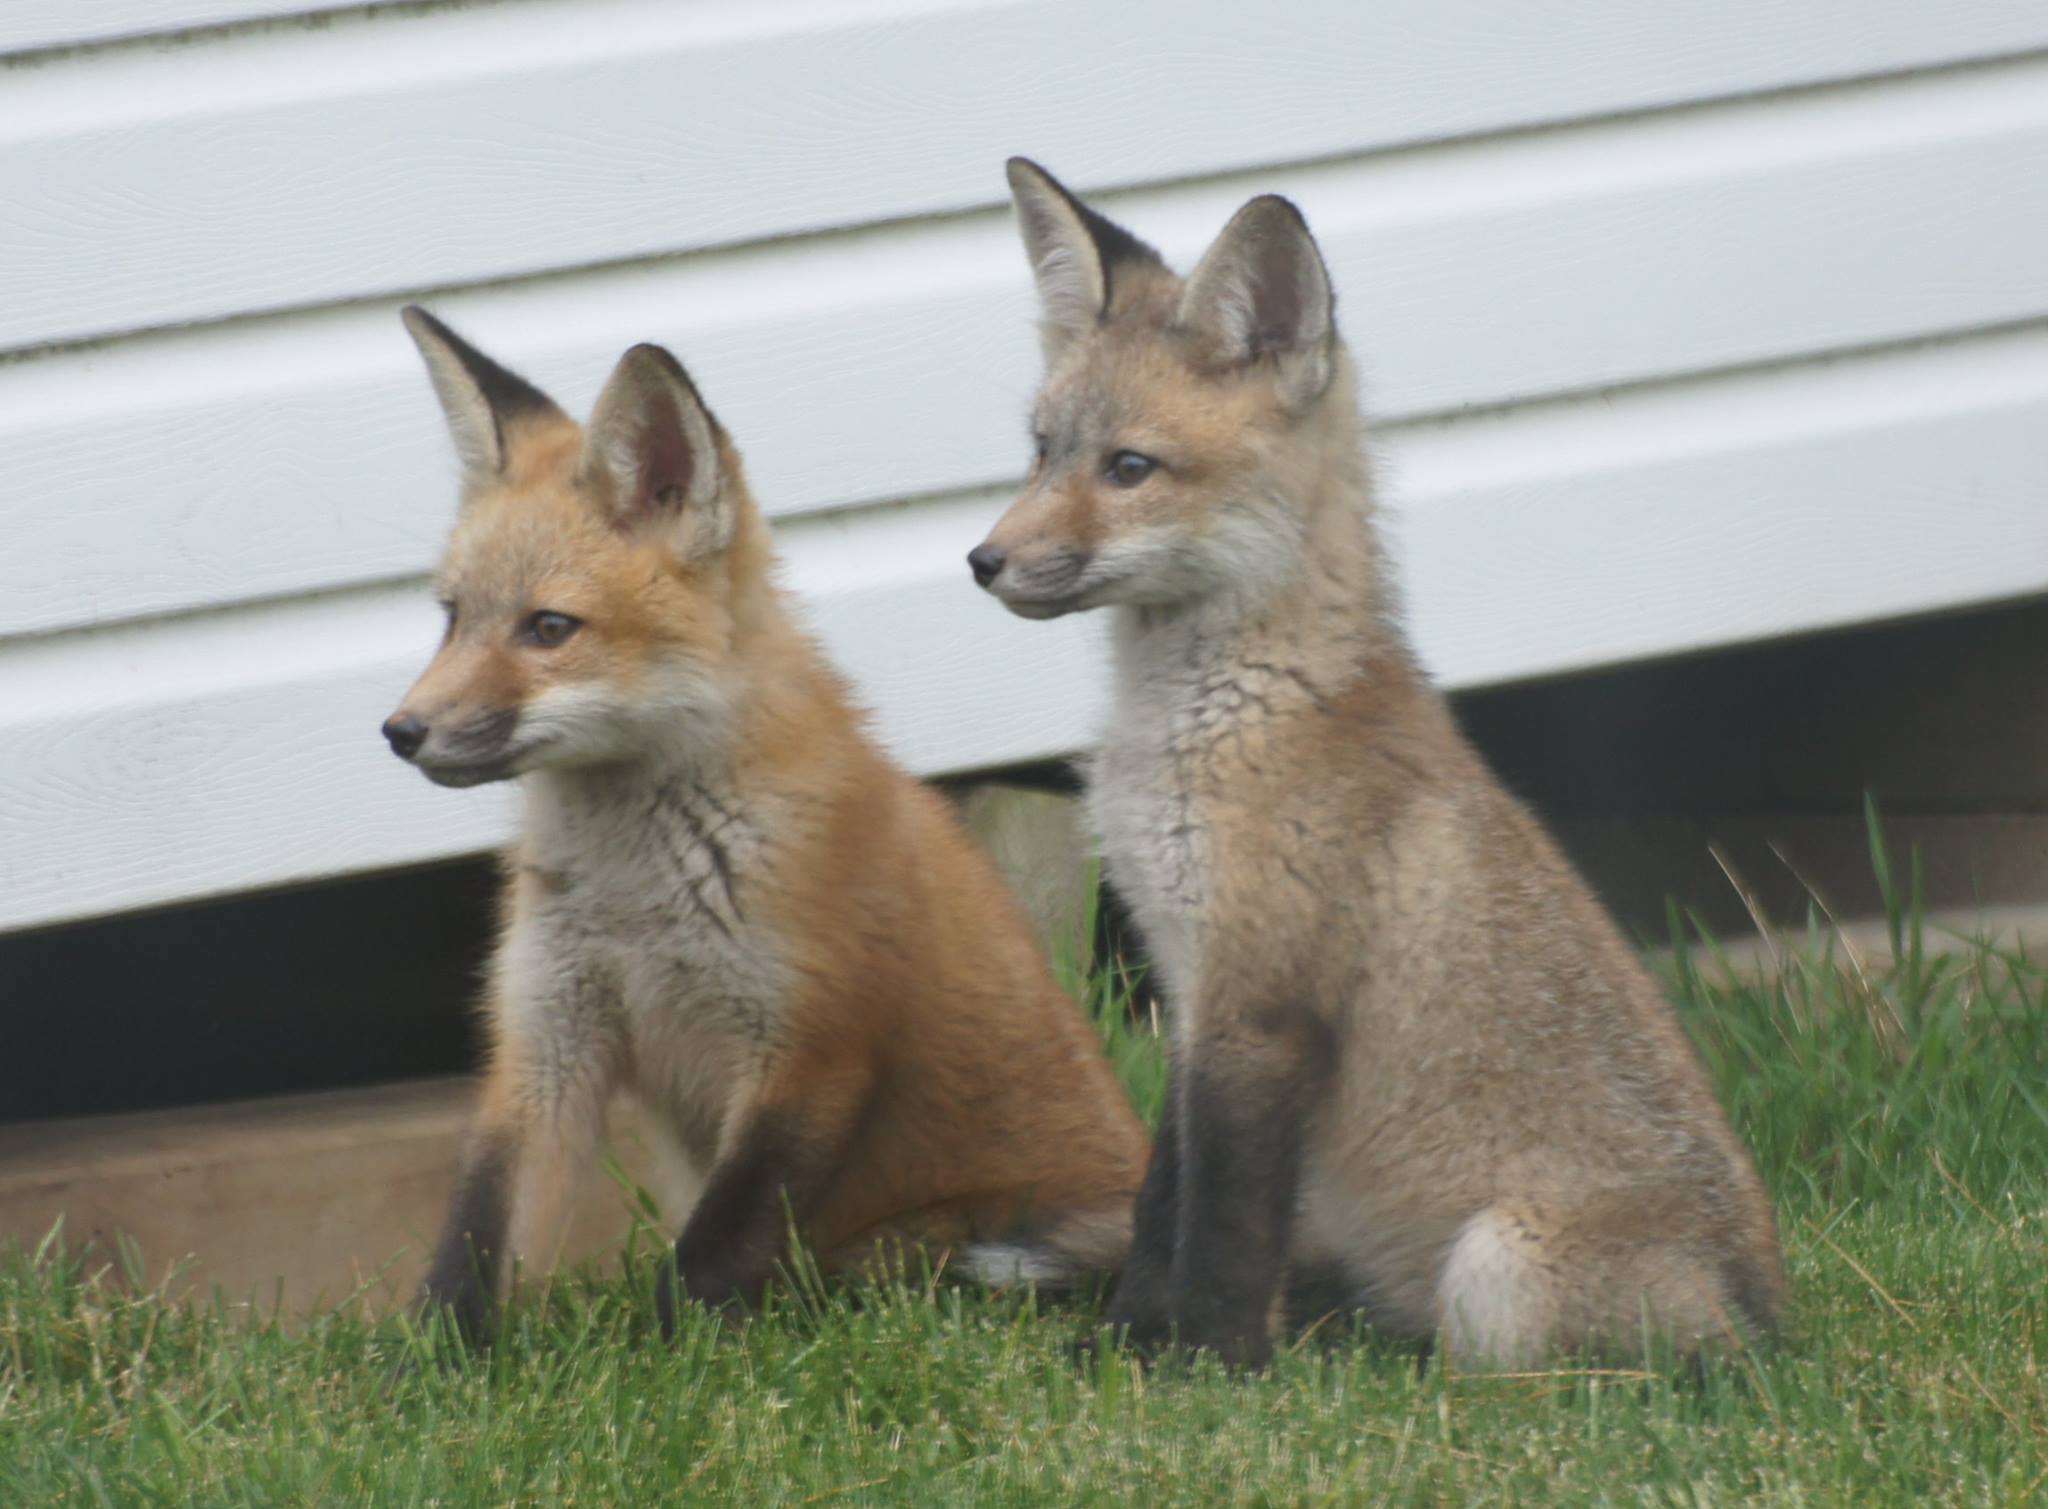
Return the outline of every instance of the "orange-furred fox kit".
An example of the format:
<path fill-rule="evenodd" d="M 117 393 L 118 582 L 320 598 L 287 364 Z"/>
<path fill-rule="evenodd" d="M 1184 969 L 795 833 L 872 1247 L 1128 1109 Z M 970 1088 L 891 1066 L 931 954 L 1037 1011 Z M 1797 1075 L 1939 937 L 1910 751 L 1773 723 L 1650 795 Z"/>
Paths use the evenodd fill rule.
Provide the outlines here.
<path fill-rule="evenodd" d="M 1169 1337 L 1256 1365 L 1280 1316 L 1309 1302 L 1358 1307 L 1391 1331 L 1443 1339 L 1459 1362 L 1523 1366 L 1558 1348 L 1633 1352 L 1658 1333 L 1683 1350 L 1773 1323 L 1784 1287 L 1771 1203 L 1671 1008 L 1543 828 L 1486 770 L 1410 654 L 1380 555 L 1352 361 L 1336 330 L 1327 269 L 1300 213 L 1273 195 L 1245 204 L 1187 278 L 1021 158 L 1009 175 L 1042 304 L 1046 375 L 1033 415 L 1036 461 L 1022 494 L 969 559 L 977 580 L 1018 614 L 1037 619 L 1103 606 L 1113 611 L 1116 690 L 1088 797 L 1108 868 L 1147 941 L 1176 1024 L 1171 1092 L 1109 1319 L 1142 1345 Z"/>
<path fill-rule="evenodd" d="M 658 1297 L 664 1330 L 674 1327 L 675 1287 L 712 1306 L 756 1296 L 783 1255 L 791 1220 L 828 1272 L 913 1243 L 948 1249 L 954 1264 L 993 1277 L 1056 1280 L 1120 1263 L 1148 1148 L 1087 1021 L 1054 983 L 1023 910 L 935 796 L 881 754 L 773 580 L 770 540 L 733 445 L 672 355 L 643 344 L 620 360 L 586 427 L 416 307 L 404 314 L 450 424 L 463 467 L 462 503 L 439 575 L 447 637 L 383 730 L 397 753 L 446 786 L 519 778 L 525 799 L 522 832 L 505 859 L 503 927 L 487 980 L 490 1054 L 480 1112 L 422 1298 L 478 1338 L 488 1334 L 507 1269 L 551 1264 L 573 1184 L 594 1161 L 610 1096 L 633 1094 L 703 1182 Z"/>

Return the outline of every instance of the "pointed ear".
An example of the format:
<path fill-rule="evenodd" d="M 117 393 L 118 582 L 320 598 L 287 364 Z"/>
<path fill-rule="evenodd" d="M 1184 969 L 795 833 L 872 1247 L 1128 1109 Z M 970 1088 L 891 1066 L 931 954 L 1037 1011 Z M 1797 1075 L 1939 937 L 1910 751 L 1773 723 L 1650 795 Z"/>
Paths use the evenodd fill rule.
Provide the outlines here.
<path fill-rule="evenodd" d="M 401 318 L 422 356 L 440 401 L 466 474 L 473 478 L 500 475 L 506 467 L 510 430 L 531 420 L 567 418 L 546 394 L 476 350 L 423 307 L 415 305 L 404 308 Z"/>
<path fill-rule="evenodd" d="M 1297 409 L 1316 399 L 1328 385 L 1334 370 L 1333 294 L 1325 265 L 1300 211 L 1286 199 L 1271 194 L 1253 199 L 1233 216 L 1187 282 L 1176 323 L 1197 337 L 1205 360 L 1221 367 L 1241 367 L 1271 357 L 1285 405 Z"/>
<path fill-rule="evenodd" d="M 689 560 L 721 550 L 731 539 L 733 511 L 725 492 L 718 443 L 719 428 L 678 359 L 660 346 L 641 344 L 626 352 L 602 390 L 587 429 L 577 478 L 595 494 L 615 525 L 623 529 L 654 528 L 665 532 L 678 557 Z"/>
<path fill-rule="evenodd" d="M 1020 229 L 1039 290 L 1043 309 L 1042 335 L 1048 356 L 1094 325 L 1109 308 L 1115 292 L 1114 279 L 1118 269 L 1140 264 L 1164 266 L 1156 252 L 1148 245 L 1083 204 L 1038 165 L 1020 156 L 1007 162 L 1007 175 L 1019 216 Z"/>

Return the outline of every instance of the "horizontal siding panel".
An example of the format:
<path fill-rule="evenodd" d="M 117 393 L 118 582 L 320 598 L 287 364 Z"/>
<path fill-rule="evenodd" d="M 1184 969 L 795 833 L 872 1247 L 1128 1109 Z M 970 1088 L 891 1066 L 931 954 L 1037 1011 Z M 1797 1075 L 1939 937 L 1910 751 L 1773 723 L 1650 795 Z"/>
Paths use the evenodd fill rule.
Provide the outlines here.
<path fill-rule="evenodd" d="M 432 653 L 438 615 L 417 585 L 252 610 L 136 635 L 95 636 L 38 647 L 37 664 L 0 660 L 0 679 L 11 691 L 0 742 L 0 930 L 474 851 L 501 840 L 512 812 L 509 787 L 456 793 L 435 788 L 383 750 L 377 727 Z M 796 582 L 836 653 L 884 708 L 883 731 L 915 768 L 928 772 L 1045 755 L 1048 702 L 1068 719 L 1089 701 L 1038 693 L 1013 702 L 987 667 L 1030 664 L 1034 674 L 1085 689 L 1101 661 L 1093 641 L 1101 626 L 1080 619 L 1037 634 L 973 590 L 954 541 L 983 527 L 997 506 L 987 500 L 941 509 L 911 524 L 920 548 L 912 553 L 886 518 L 855 532 L 823 519 L 786 542 Z"/>
<path fill-rule="evenodd" d="M 1389 489 L 1404 504 L 1395 525 L 1416 638 L 1429 664 L 1452 686 L 1496 683 L 2048 592 L 2048 326 L 1987 337 L 1524 410 L 1393 435 Z"/>
<path fill-rule="evenodd" d="M 0 54 L 93 44 L 343 9 L 340 5 L 313 0 L 0 0 Z"/>
<path fill-rule="evenodd" d="M 1235 0 L 869 0 L 838 6 L 613 0 L 556 1 L 396 16 L 370 24 L 223 34 L 179 48 L 63 58 L 13 73 L 0 97 L 0 241 L 10 297 L 0 304 L 0 349 L 490 279 L 993 204 L 1005 154 L 1029 150 L 1084 187 L 1161 181 L 2019 52 L 2048 46 L 2048 9 L 2034 0 L 1806 0 L 1649 7 L 1633 0 L 1502 6 L 1495 0 L 1266 0 L 1253 33 Z"/>
<path fill-rule="evenodd" d="M 1713 378 L 1608 399 L 1584 398 L 1497 416 L 1416 424 L 1388 436 L 1395 536 L 1419 640 L 1431 667 L 1452 686 L 1504 679 L 2048 590 L 2048 530 L 2042 529 L 2041 478 L 2048 475 L 2048 326 L 1856 360 Z M 381 752 L 374 728 L 427 656 L 437 628 L 424 591 L 408 584 L 155 626 L 0 646 L 0 832 L 0 928 L 19 926 L 470 851 L 498 839 L 509 819 L 506 792 L 440 792 Z M 1090 618 L 1037 626 L 1012 619 L 970 587 L 959 556 L 1003 506 L 1000 494 L 793 522 L 780 529 L 794 582 L 831 647 L 875 707 L 880 734 L 913 768 L 930 773 L 1070 752 L 1103 715 L 1101 621 Z"/>
<path fill-rule="evenodd" d="M 1373 410 L 1398 420 L 2048 316 L 2048 61 L 2032 61 L 1587 127 L 1111 196 L 1105 202 L 1186 266 L 1243 196 L 1269 186 L 1295 195 L 1317 227 L 1338 278 L 1343 322 L 1369 368 Z M 432 564 L 452 489 L 450 452 L 417 360 L 387 307 L 359 307 L 123 342 L 0 367 L 0 448 L 11 482 L 0 503 L 0 634 L 36 632 L 410 575 Z M 482 343 L 581 409 L 620 350 L 648 337 L 673 343 L 746 449 L 758 491 L 783 515 L 996 485 L 1013 475 L 1024 453 L 1021 418 L 1037 373 L 1031 292 L 1008 218 L 991 211 L 969 220 L 740 251 L 451 296 L 436 307 Z"/>

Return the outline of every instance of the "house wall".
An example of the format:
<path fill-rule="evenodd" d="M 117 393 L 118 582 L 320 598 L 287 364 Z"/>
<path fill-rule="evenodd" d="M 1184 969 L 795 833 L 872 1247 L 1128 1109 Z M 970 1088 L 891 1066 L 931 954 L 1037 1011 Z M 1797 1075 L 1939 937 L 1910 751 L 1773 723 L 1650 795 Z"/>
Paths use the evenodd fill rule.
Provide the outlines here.
<path fill-rule="evenodd" d="M 2039 3 L 1492 0 L 700 0 L 490 0 L 303 13 L 287 0 L 0 3 L 0 541 L 0 931 L 473 853 L 503 836 L 507 793 L 438 791 L 387 755 L 375 730 L 439 632 L 424 580 L 453 507 L 453 458 L 396 307 L 417 298 L 578 409 L 625 345 L 654 338 L 678 351 L 743 447 L 809 611 L 905 761 L 933 775 L 1056 756 L 1084 745 L 1102 707 L 1098 623 L 1021 624 L 973 589 L 960 558 L 999 511 L 1027 456 L 1022 415 L 1037 372 L 1030 284 L 1007 217 L 1001 160 L 1027 151 L 1184 263 L 1245 196 L 1273 188 L 1297 198 L 1328 251 L 1381 436 L 1389 524 L 1423 655 L 1449 686 L 1478 687 L 2048 591 L 2048 16 Z"/>

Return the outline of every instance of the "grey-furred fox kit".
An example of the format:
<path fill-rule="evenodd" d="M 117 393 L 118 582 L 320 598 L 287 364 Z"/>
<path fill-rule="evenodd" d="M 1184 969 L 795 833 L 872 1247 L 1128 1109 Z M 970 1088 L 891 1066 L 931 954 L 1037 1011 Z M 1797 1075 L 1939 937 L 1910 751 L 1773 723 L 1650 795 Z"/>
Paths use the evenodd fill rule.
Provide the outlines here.
<path fill-rule="evenodd" d="M 1088 1023 L 1055 983 L 1023 910 L 935 794 L 890 762 L 869 739 L 838 678 L 789 613 L 737 451 L 672 355 L 637 346 L 618 363 L 586 427 L 416 307 L 405 312 L 461 454 L 463 499 L 438 579 L 448 630 L 432 662 L 384 727 L 395 751 L 447 786 L 520 777 L 525 816 L 504 865 L 503 922 L 485 993 L 491 1051 L 477 1123 L 422 1297 L 476 1338 L 488 1334 L 507 1269 L 552 1263 L 573 1184 L 593 1164 L 610 1096 L 633 1094 L 703 1182 L 659 1291 L 663 1329 L 673 1329 L 676 1286 L 712 1306 L 757 1296 L 784 1253 L 791 1220 L 828 1272 L 923 1244 L 988 1277 L 1056 1280 L 1118 1265 L 1125 1253 L 1147 1140 Z"/>
<path fill-rule="evenodd" d="M 1017 614 L 1039 619 L 1102 606 L 1114 614 L 1115 695 L 1088 793 L 1107 868 L 1146 940 L 1176 1026 L 1171 1092 L 1108 1319 L 1142 1345 L 1177 1339 L 1258 1365 L 1289 1305 L 1342 1303 L 1397 1333 L 1444 1339 L 1456 1361 L 1521 1367 L 1557 1349 L 1633 1354 L 1659 1334 L 1683 1351 L 1772 1325 L 1784 1288 L 1771 1203 L 1672 1009 L 1552 840 L 1470 749 L 1406 643 L 1377 538 L 1353 361 L 1334 326 L 1334 294 L 1320 253 L 1297 209 L 1274 195 L 1244 205 L 1188 277 L 1020 158 L 1009 176 L 1041 301 L 1046 376 L 1032 415 L 1037 457 L 1021 495 L 969 558 L 977 580 Z"/>

